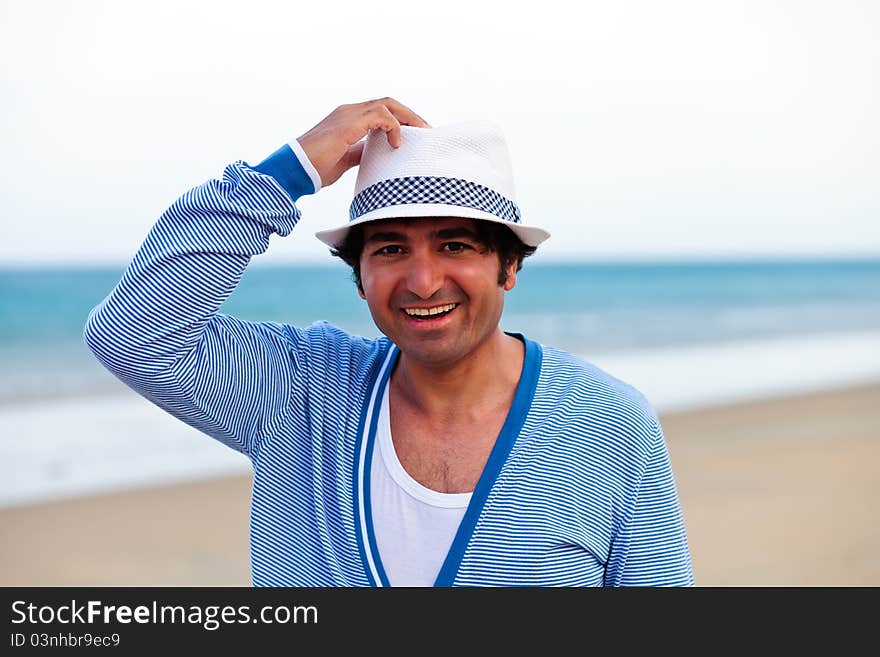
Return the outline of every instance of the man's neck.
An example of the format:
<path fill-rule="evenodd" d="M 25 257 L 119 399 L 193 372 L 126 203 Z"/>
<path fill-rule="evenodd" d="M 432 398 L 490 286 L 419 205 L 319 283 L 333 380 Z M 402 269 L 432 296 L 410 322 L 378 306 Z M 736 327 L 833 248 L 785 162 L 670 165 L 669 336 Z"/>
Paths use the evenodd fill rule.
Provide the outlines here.
<path fill-rule="evenodd" d="M 448 366 L 430 366 L 408 358 L 402 352 L 393 373 L 391 382 L 397 394 L 401 395 L 407 404 L 425 417 L 441 421 L 454 418 L 466 419 L 470 416 L 479 417 L 482 411 L 497 404 L 500 398 L 508 398 L 516 388 L 522 371 L 525 351 L 522 341 L 506 334 L 499 328 L 495 334 L 468 357 Z"/>

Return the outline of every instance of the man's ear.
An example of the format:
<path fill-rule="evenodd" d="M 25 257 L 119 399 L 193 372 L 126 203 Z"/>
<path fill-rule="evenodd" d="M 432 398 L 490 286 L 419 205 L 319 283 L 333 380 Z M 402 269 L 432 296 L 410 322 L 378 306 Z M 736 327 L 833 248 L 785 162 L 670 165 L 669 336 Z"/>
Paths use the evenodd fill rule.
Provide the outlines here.
<path fill-rule="evenodd" d="M 366 297 L 363 291 L 359 288 L 357 290 L 359 296 L 364 300 L 366 300 Z"/>
<path fill-rule="evenodd" d="M 517 262 L 515 259 L 509 266 L 507 270 L 507 278 L 502 288 L 506 291 L 510 291 L 515 287 L 517 280 Z"/>

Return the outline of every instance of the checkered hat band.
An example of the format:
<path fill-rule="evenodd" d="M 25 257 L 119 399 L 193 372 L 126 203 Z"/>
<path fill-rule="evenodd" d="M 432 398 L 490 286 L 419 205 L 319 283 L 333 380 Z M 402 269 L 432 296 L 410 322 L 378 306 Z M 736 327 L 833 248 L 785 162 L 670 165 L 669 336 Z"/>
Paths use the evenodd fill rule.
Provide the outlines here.
<path fill-rule="evenodd" d="M 494 215 L 506 221 L 520 224 L 521 218 L 520 210 L 515 203 L 494 191 L 488 188 L 466 180 L 441 177 L 412 176 L 381 181 L 361 191 L 354 199 L 350 207 L 350 219 L 354 220 L 370 211 L 387 206 L 410 204 L 443 204 L 474 208 Z"/>

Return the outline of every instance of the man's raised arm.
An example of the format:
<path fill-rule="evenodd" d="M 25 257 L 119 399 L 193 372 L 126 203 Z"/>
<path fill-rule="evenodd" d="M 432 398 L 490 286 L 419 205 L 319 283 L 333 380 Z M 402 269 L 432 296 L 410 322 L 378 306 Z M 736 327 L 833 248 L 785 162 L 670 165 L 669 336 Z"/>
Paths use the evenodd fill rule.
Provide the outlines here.
<path fill-rule="evenodd" d="M 359 163 L 363 138 L 370 129 L 384 129 L 392 146 L 399 146 L 400 125 L 428 126 L 415 113 L 390 98 L 339 107 L 308 132 L 253 168 L 242 161 L 227 166 L 221 179 L 208 181 L 184 194 L 157 220 L 113 291 L 88 315 L 83 338 L 98 360 L 127 385 L 174 416 L 253 458 L 261 438 L 289 411 L 293 392 L 301 375 L 294 356 L 301 345 L 299 332 L 282 324 L 247 322 L 217 312 L 238 284 L 251 257 L 266 252 L 272 232 L 286 237 L 301 217 L 294 203 L 299 197 L 335 182 L 345 171 Z"/>

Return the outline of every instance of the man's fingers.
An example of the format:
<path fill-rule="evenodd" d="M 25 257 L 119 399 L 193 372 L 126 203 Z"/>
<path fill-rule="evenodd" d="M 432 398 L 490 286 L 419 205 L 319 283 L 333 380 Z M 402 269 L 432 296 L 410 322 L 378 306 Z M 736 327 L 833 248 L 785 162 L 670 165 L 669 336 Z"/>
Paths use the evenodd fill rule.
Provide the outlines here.
<path fill-rule="evenodd" d="M 386 134 L 389 144 L 394 148 L 400 147 L 400 123 L 387 106 L 383 104 L 371 108 L 371 111 L 374 115 L 369 125 L 370 129 L 377 128 L 382 129 Z"/>
<path fill-rule="evenodd" d="M 392 98 L 385 98 L 384 103 L 399 122 L 401 124 L 415 127 L 430 128 L 429 124 L 417 114 L 409 108 L 402 104 Z"/>
<path fill-rule="evenodd" d="M 401 125 L 406 125 L 416 127 L 427 128 L 431 127 L 426 121 L 412 110 L 406 106 L 392 98 L 387 97 L 367 102 L 370 104 L 378 104 L 386 107 Z"/>

